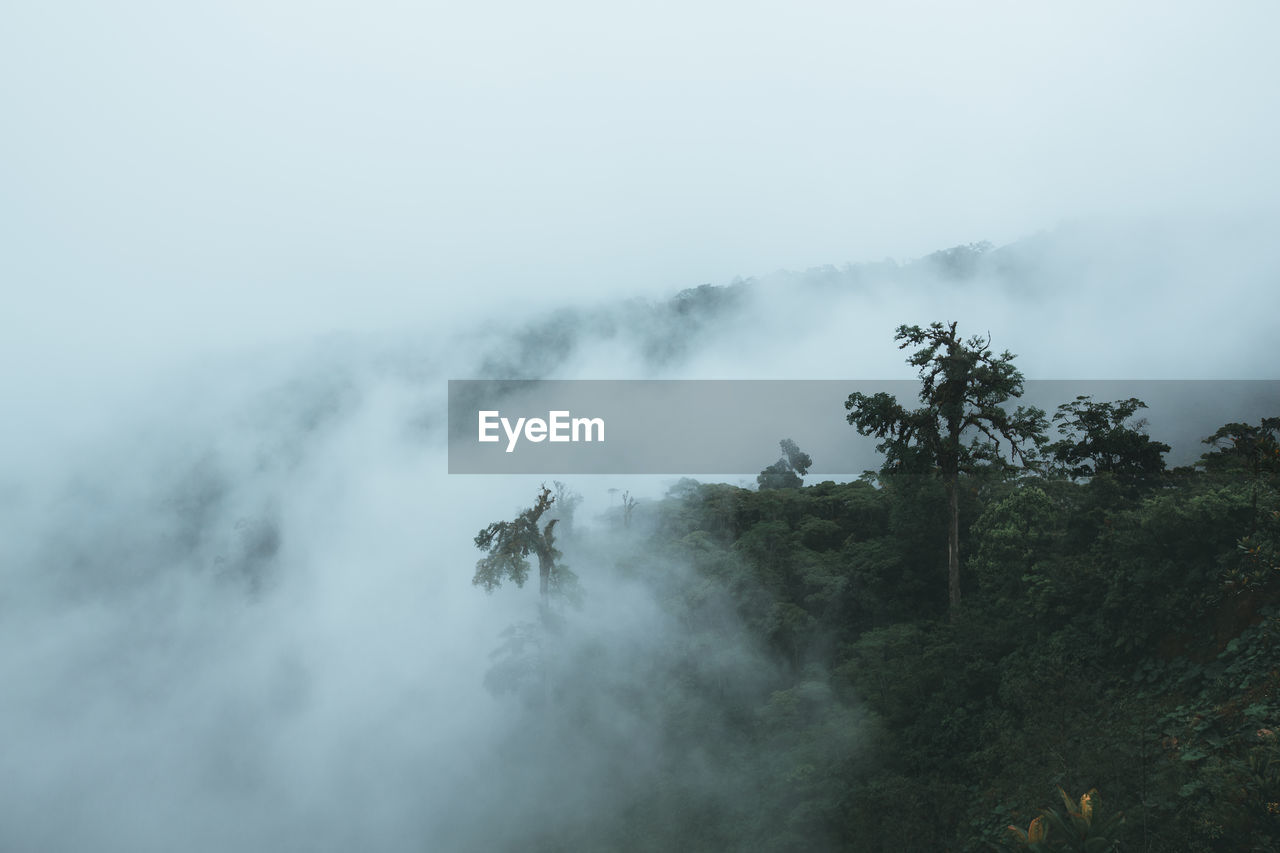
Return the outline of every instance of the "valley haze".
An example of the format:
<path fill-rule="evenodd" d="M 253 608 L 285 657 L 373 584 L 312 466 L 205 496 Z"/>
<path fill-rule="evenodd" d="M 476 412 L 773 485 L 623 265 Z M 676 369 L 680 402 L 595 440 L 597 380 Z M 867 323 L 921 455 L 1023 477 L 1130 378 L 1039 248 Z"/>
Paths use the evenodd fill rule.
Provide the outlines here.
<path fill-rule="evenodd" d="M 739 732 L 814 710 L 827 757 L 861 767 L 884 733 L 859 696 L 835 695 L 825 674 L 764 647 L 736 608 L 735 564 L 713 579 L 649 547 L 660 498 L 694 488 L 675 476 L 448 475 L 448 379 L 917 380 L 892 338 L 898 325 L 948 321 L 1011 352 L 1028 380 L 1276 380 L 1275 318 L 1280 316 L 1279 9 L 1270 3 L 901 4 L 760 3 L 480 5 L 105 2 L 63 5 L 17 0 L 0 33 L 0 491 L 0 849 L 53 851 L 551 851 L 602 839 L 599 850 L 671 850 L 660 824 L 635 804 L 694 805 L 723 822 L 746 821 L 778 777 L 803 788 L 806 771 L 775 766 L 804 744 L 743 744 Z M 561 479 L 556 535 L 581 605 L 540 603 L 536 585 L 476 588 L 477 530 L 515 518 Z M 478 435 L 511 451 L 543 432 L 495 413 Z M 781 435 L 767 435 L 755 470 L 774 462 Z M 534 417 L 576 433 L 581 413 Z M 1189 465 L 1203 435 L 1174 447 Z M 816 829 L 808 849 L 843 849 Z M 699 849 L 734 849 L 732 839 L 708 839 Z M 831 464 L 816 453 L 809 485 Z"/>

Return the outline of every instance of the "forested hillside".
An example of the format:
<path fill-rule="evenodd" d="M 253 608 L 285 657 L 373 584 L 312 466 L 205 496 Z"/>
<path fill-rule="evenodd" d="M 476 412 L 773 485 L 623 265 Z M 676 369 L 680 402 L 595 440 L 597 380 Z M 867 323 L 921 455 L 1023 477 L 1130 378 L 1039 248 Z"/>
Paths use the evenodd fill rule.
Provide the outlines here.
<path fill-rule="evenodd" d="M 776 839 L 826 832 L 836 846 L 857 850 L 981 849 L 1056 804 L 1058 785 L 1076 797 L 1096 787 L 1098 815 L 1123 811 L 1126 820 L 1113 837 L 1136 850 L 1273 850 L 1280 841 L 1280 670 L 1280 551 L 1280 513 L 1273 423 L 1270 446 L 1230 442 L 1206 456 L 1203 465 L 1138 482 L 1107 473 L 1075 480 L 1059 474 L 962 478 L 961 504 L 965 597 L 958 620 L 946 619 L 945 498 L 937 480 L 884 472 L 860 482 L 762 491 L 690 483 L 653 508 L 653 548 L 696 566 L 696 577 L 725 585 L 752 634 L 785 664 L 786 676 L 751 710 L 749 743 L 785 743 L 752 832 Z M 845 755 L 837 733 L 851 714 L 875 742 L 864 754 Z"/>
<path fill-rule="evenodd" d="M 891 853 L 1043 850 L 1280 852 L 1280 457 L 1280 382 L 1275 357 L 1280 300 L 1280 4 L 722 2 L 86 2 L 13 0 L 0 25 L 0 853 Z"/>
<path fill-rule="evenodd" d="M 886 465 L 854 482 L 802 484 L 811 459 L 788 440 L 779 461 L 761 471 L 758 489 L 683 479 L 660 500 L 615 506 L 608 530 L 575 534 L 570 526 L 559 540 L 575 567 L 608 564 L 622 576 L 653 591 L 674 631 L 643 652 L 648 670 L 629 681 L 610 680 L 621 666 L 581 648 L 557 658 L 555 639 L 577 612 L 545 592 L 542 625 L 526 624 L 490 674 L 492 687 L 526 696 L 528 712 L 564 737 L 602 725 L 586 719 L 607 694 L 662 733 L 620 778 L 646 780 L 620 793 L 626 807 L 593 813 L 591 820 L 544 826 L 533 849 L 668 850 L 1032 850 L 1267 851 L 1280 849 L 1280 420 L 1227 424 L 1207 437 L 1198 464 L 1169 470 L 1162 457 L 1169 447 L 1141 429 L 1142 401 L 1077 399 L 1026 421 L 1029 452 L 1015 464 L 979 441 L 956 472 L 960 596 L 948 595 L 948 482 L 920 433 L 930 408 L 896 410 L 912 429 L 885 430 Z M 558 484 L 566 512 L 558 517 L 548 490 L 528 532 L 541 564 L 555 577 L 554 521 L 540 539 L 538 518 L 572 520 L 572 492 Z M 848 420 L 870 430 L 858 412 L 888 411 L 891 402 L 854 395 Z"/>

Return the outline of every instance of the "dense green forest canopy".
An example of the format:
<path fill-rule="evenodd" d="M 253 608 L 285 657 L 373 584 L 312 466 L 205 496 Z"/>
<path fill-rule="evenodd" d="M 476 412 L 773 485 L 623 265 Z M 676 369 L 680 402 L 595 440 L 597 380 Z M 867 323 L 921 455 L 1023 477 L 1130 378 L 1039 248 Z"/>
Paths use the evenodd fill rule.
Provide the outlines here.
<path fill-rule="evenodd" d="M 1036 850 L 1274 851 L 1280 846 L 1280 418 L 1225 425 L 1211 436 L 1197 465 L 1167 470 L 1164 444 L 1142 431 L 1140 400 L 1098 401 L 1083 397 L 1064 403 L 1029 444 L 1044 451 L 1026 464 L 953 467 L 955 514 L 936 457 L 922 467 L 888 463 L 854 482 L 802 485 L 799 476 L 813 462 L 792 443 L 782 442 L 782 459 L 762 471 L 758 490 L 682 479 L 662 500 L 632 503 L 611 531 L 582 547 L 650 588 L 687 634 L 655 661 L 647 697 L 663 708 L 666 744 L 725 770 L 710 788 L 693 785 L 675 765 L 629 796 L 627 809 L 532 839 L 531 849 L 672 850 Z M 948 591 L 949 521 L 954 517 L 959 548 L 964 608 L 957 611 Z M 769 664 L 745 666 L 716 656 L 743 635 Z M 543 680 L 539 702 L 556 704 L 556 718 L 572 718 L 573 695 L 549 692 Z"/>
<path fill-rule="evenodd" d="M 857 482 L 755 492 L 725 485 L 689 483 L 648 508 L 653 546 L 728 586 L 742 620 L 790 675 L 765 697 L 742 742 L 773 755 L 778 769 L 766 786 L 754 830 L 786 850 L 799 836 L 819 850 L 976 850 L 1017 840 L 1008 825 L 1023 829 L 1056 801 L 1059 786 L 1077 796 L 1095 788 L 1101 836 L 1136 850 L 1275 850 L 1280 842 L 1280 612 L 1280 457 L 1258 440 L 1266 424 L 1235 432 L 1249 439 L 1218 440 L 1197 466 L 1166 472 L 1080 474 L 1077 465 L 1020 473 L 986 471 L 960 475 L 959 504 L 966 607 L 957 621 L 946 619 L 946 485 L 936 478 L 886 470 Z M 821 748 L 849 715 L 870 748 Z M 1063 849 L 1072 814 L 1057 808 L 1062 827 L 1048 832 L 1047 849 Z M 765 711 L 781 704 L 795 711 L 777 719 Z M 1136 459 L 1144 459 L 1147 445 L 1134 443 Z"/>

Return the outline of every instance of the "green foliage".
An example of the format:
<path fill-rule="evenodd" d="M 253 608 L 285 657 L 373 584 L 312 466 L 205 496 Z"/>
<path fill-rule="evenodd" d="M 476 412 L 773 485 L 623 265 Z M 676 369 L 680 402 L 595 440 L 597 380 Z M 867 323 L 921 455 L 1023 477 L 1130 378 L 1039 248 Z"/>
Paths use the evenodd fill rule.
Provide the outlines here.
<path fill-rule="evenodd" d="M 1163 455 L 1170 450 L 1169 445 L 1154 441 L 1141 431 L 1144 422 L 1139 421 L 1130 426 L 1125 423 L 1140 409 L 1146 408 L 1146 404 L 1136 398 L 1108 403 L 1094 403 L 1089 396 L 1078 396 L 1073 402 L 1060 405 L 1053 418 L 1065 438 L 1045 448 L 1058 466 L 1070 477 L 1090 477 L 1101 472 L 1127 478 L 1148 477 L 1165 470 Z"/>
<path fill-rule="evenodd" d="M 780 441 L 782 455 L 778 461 L 761 471 L 757 478 L 758 489 L 767 489 L 798 488 L 804 483 L 802 479 L 812 464 L 812 459 L 808 454 L 801 451 L 792 439 L 784 439 Z"/>
<path fill-rule="evenodd" d="M 1046 416 L 1040 409 L 1020 406 L 1011 413 L 1003 404 L 1023 394 L 1023 376 L 1013 365 L 1014 355 L 1007 351 L 996 357 L 989 348 L 990 340 L 975 336 L 965 341 L 957 334 L 955 321 L 946 326 L 936 321 L 928 328 L 900 325 L 895 336 L 900 348 L 919 346 L 907 362 L 919 368 L 922 386 L 919 395 L 923 407 L 909 411 L 887 392 L 868 396 L 857 391 L 846 400 L 847 421 L 862 434 L 882 439 L 876 448 L 886 454 L 886 469 L 918 474 L 933 470 L 940 475 L 948 491 L 948 600 L 954 619 L 962 597 L 959 566 L 959 477 L 962 472 L 972 473 L 984 467 L 1008 468 L 1002 449 L 1006 443 L 1013 462 L 1034 463 L 1039 448 L 1045 443 Z"/>
<path fill-rule="evenodd" d="M 908 363 L 919 368 L 922 385 L 919 397 L 924 407 L 908 411 L 891 395 L 882 392 L 871 396 L 860 393 L 851 394 L 846 402 L 847 419 L 860 433 L 882 439 L 877 449 L 886 454 L 886 465 L 919 471 L 924 464 L 938 469 L 944 477 L 954 477 L 960 470 L 969 470 L 978 464 L 997 464 L 1003 459 L 1002 448 L 1005 443 L 1014 459 L 1028 459 L 1028 446 L 1037 448 L 1044 443 L 1045 413 L 1033 407 L 1008 411 L 1002 404 L 1023 394 L 1023 376 L 1013 365 L 1014 356 L 1007 351 L 996 357 L 989 348 L 990 341 L 977 336 L 964 341 L 957 335 L 955 322 L 946 326 L 935 321 L 927 330 L 917 326 L 900 326 L 895 336 L 901 347 L 920 346 L 908 359 Z"/>
<path fill-rule="evenodd" d="M 620 570 L 652 593 L 670 627 L 641 652 L 648 666 L 638 684 L 597 649 L 567 659 L 549 624 L 518 626 L 505 637 L 490 684 L 554 712 L 539 724 L 567 732 L 628 729 L 594 717 L 602 696 L 653 724 L 661 741 L 626 759 L 652 768 L 644 783 L 619 793 L 627 807 L 529 839 L 528 849 L 645 850 L 992 850 L 1280 851 L 1280 466 L 1273 464 L 1277 419 L 1222 428 L 1198 467 L 1160 474 L 1162 445 L 1137 431 L 1138 400 L 1097 403 L 1083 397 L 1058 409 L 1068 433 L 1052 452 L 1067 471 L 1024 471 L 1016 479 L 982 452 L 957 458 L 953 485 L 935 475 L 955 401 L 944 393 L 952 377 L 991 361 L 990 378 L 1015 382 L 1010 356 L 992 357 L 983 340 L 958 343 L 968 355 L 948 363 L 955 326 L 903 329 L 900 340 L 921 345 L 919 365 L 940 371 L 922 393 L 943 396 L 913 413 L 886 396 L 852 399 L 860 428 L 880 429 L 892 465 L 860 482 L 752 489 L 682 479 L 626 532 L 636 551 L 617 558 Z M 560 571 L 546 489 L 532 508 L 482 531 L 477 583 L 524 582 L 534 556 Z M 952 532 L 965 555 L 965 609 L 948 619 L 948 538 Z M 1054 804 L 1044 798 L 1055 789 L 1091 793 Z M 1033 433 L 1024 440 L 1028 461 L 1038 444 Z"/>
<path fill-rule="evenodd" d="M 1096 789 L 1081 796 L 1078 805 L 1060 787 L 1058 791 L 1064 807 L 1062 811 L 1052 808 L 1044 810 L 1039 818 L 1034 819 L 1025 831 L 1013 826 L 1007 827 L 1019 845 L 1033 851 L 1075 851 L 1079 853 L 1108 853 L 1117 849 L 1119 844 L 1117 833 L 1124 816 L 1117 813 L 1104 820 L 1095 817 Z"/>
<path fill-rule="evenodd" d="M 490 592 L 509 579 L 521 588 L 527 580 L 530 569 L 528 556 L 533 553 L 539 562 L 540 593 L 544 601 L 554 592 L 574 600 L 578 594 L 575 574 L 557 562 L 562 553 L 555 547 L 555 526 L 560 519 L 552 518 L 540 527 L 539 522 L 556 501 L 549 488 L 543 486 L 533 506 L 523 511 L 512 521 L 495 522 L 480 531 L 474 539 L 476 547 L 487 552 L 477 563 L 472 583 Z"/>
<path fill-rule="evenodd" d="M 1256 479 L 1264 475 L 1274 475 L 1280 472 L 1280 417 L 1262 418 L 1257 426 L 1240 423 L 1228 423 L 1203 441 L 1214 448 L 1202 458 L 1202 465 L 1210 471 L 1219 472 L 1241 471 Z"/>
<path fill-rule="evenodd" d="M 982 590 L 992 599 L 1013 601 L 1034 597 L 1039 600 L 1037 610 L 1043 613 L 1046 581 L 1043 565 L 1058 553 L 1062 532 L 1058 527 L 1059 509 L 1041 488 L 1033 486 L 1016 490 L 1003 499 L 989 504 L 972 529 L 978 549 L 969 563 Z"/>
<path fill-rule="evenodd" d="M 1106 640 L 1118 648 L 1133 652 L 1148 645 L 1170 630 L 1170 615 L 1179 614 L 1174 626 L 1202 619 L 1223 601 L 1225 592 L 1220 580 L 1238 559 L 1236 545 L 1250 518 L 1249 497 L 1246 490 L 1235 484 L 1194 490 L 1186 489 L 1154 495 L 1126 512 L 1115 515 L 1092 549 L 1093 556 L 1108 580 L 1099 615 Z M 1204 642 L 1203 638 L 1191 638 L 1192 643 Z"/>
<path fill-rule="evenodd" d="M 753 817 L 742 817 L 745 833 L 713 832 L 720 849 L 982 850 L 1017 843 L 1038 850 L 1280 851 L 1280 755 L 1274 733 L 1280 729 L 1280 589 L 1274 547 L 1280 528 L 1280 501 L 1266 453 L 1254 453 L 1238 439 L 1199 468 L 1137 486 L 1122 464 L 1104 461 L 1089 478 L 984 476 L 983 465 L 956 477 L 958 535 L 968 556 L 965 610 L 951 620 L 941 587 L 948 495 L 941 478 L 913 476 L 903 464 L 860 482 L 757 491 L 689 481 L 678 485 L 660 508 L 655 543 L 694 567 L 692 583 L 678 595 L 688 625 L 709 625 L 711 602 L 722 602 L 778 668 L 778 681 L 747 702 L 755 710 L 738 719 L 755 748 Z M 1054 807 L 1041 799 L 1045 791 L 1097 789 L 1108 794 L 1105 813 L 1092 796 Z M 1106 416 L 1127 425 L 1130 400 Z"/>

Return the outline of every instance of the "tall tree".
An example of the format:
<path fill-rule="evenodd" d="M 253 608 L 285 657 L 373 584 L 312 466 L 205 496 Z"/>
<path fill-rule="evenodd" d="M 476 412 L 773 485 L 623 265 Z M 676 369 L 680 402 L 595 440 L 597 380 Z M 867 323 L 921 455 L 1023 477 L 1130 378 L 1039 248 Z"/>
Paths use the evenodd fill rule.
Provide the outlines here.
<path fill-rule="evenodd" d="M 494 522 L 479 532 L 474 540 L 477 547 L 488 552 L 477 562 L 473 583 L 490 592 L 508 579 L 522 587 L 528 578 L 530 567 L 528 557 L 530 553 L 536 555 L 539 569 L 540 595 L 544 603 L 555 585 L 563 579 L 559 576 L 566 570 L 557 567 L 556 561 L 562 555 L 555 547 L 554 530 L 558 520 L 553 518 L 540 527 L 539 522 L 555 502 L 550 489 L 544 485 L 532 507 L 523 511 L 512 521 Z"/>
<path fill-rule="evenodd" d="M 1039 408 L 1020 406 L 1010 413 L 1003 404 L 1023 394 L 1023 375 L 1013 366 L 1014 355 L 1007 351 L 993 356 L 989 337 L 974 336 L 965 341 L 957 333 L 957 323 L 933 323 L 928 327 L 899 325 L 895 337 L 900 349 L 919 347 L 906 361 L 920 369 L 922 407 L 908 410 L 892 394 L 851 394 L 845 404 L 848 422 L 862 434 L 882 439 L 877 449 L 886 454 L 886 467 L 911 470 L 932 469 L 943 479 L 948 497 L 948 592 L 952 618 L 957 614 L 961 598 L 959 567 L 959 475 L 981 466 L 1006 465 L 1003 454 L 1006 443 L 1012 462 L 1028 464 L 1045 441 L 1046 416 Z"/>

